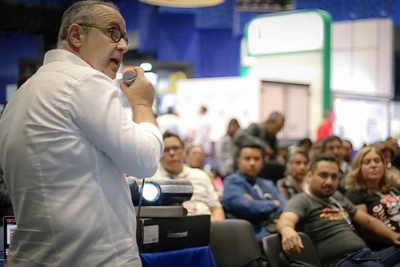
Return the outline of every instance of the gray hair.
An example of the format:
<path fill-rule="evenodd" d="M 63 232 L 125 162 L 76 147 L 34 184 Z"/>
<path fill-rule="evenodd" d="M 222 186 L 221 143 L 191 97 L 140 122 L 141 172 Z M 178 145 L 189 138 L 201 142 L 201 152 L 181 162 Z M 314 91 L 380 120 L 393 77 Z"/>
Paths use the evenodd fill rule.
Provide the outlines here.
<path fill-rule="evenodd" d="M 295 155 L 300 154 L 306 157 L 307 159 L 307 161 L 309 161 L 309 157 L 306 151 L 305 152 L 302 148 L 298 147 L 293 147 L 295 148 L 290 149 L 287 157 L 287 161 L 285 162 L 290 163 L 292 162 Z"/>
<path fill-rule="evenodd" d="M 282 113 L 275 111 L 271 113 L 267 119 L 267 121 L 275 122 L 279 119 L 285 119 L 285 115 Z"/>
<path fill-rule="evenodd" d="M 65 11 L 63 15 L 61 25 L 58 36 L 58 45 L 62 40 L 67 40 L 68 36 L 68 29 L 70 25 L 74 23 L 81 24 L 91 24 L 93 20 L 93 10 L 96 5 L 104 5 L 113 8 L 119 12 L 118 8 L 114 3 L 98 0 L 89 0 L 87 1 L 81 1 L 74 4 Z"/>

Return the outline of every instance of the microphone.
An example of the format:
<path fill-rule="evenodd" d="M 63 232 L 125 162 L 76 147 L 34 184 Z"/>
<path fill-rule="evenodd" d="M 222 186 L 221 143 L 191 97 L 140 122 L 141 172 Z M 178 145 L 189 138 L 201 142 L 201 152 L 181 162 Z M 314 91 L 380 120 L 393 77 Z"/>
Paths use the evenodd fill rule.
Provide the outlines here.
<path fill-rule="evenodd" d="M 135 70 L 127 70 L 123 75 L 123 82 L 128 86 L 129 86 L 135 81 L 137 74 Z"/>

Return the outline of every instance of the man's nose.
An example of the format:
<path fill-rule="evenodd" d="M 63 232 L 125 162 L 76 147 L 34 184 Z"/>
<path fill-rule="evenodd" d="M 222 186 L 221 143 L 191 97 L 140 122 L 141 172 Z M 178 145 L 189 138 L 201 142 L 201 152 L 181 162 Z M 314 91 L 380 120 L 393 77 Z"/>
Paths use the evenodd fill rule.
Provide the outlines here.
<path fill-rule="evenodd" d="M 118 43 L 117 46 L 118 50 L 121 50 L 124 55 L 128 50 L 128 46 L 124 39 L 122 37 L 121 39 Z"/>
<path fill-rule="evenodd" d="M 332 185 L 336 182 L 335 181 L 332 177 L 328 177 L 325 182 L 325 184 L 330 185 Z"/>

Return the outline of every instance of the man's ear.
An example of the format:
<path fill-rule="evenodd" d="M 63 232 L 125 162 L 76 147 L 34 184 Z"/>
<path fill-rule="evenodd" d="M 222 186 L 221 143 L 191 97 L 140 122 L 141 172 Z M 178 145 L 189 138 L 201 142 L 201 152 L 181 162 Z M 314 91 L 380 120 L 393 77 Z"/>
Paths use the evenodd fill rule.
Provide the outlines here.
<path fill-rule="evenodd" d="M 74 23 L 70 25 L 68 29 L 68 38 L 69 42 L 74 48 L 78 48 L 81 47 L 82 43 L 82 41 L 83 29 L 78 24 Z"/>
<path fill-rule="evenodd" d="M 308 170 L 306 174 L 306 177 L 307 181 L 311 181 L 310 180 L 312 176 L 312 171 L 310 170 Z"/>

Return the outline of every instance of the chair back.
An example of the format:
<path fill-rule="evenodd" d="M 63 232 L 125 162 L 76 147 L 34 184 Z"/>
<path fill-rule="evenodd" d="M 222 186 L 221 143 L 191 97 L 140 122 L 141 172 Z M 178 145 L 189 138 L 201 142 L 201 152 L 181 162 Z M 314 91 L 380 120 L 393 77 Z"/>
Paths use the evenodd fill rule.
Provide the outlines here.
<path fill-rule="evenodd" d="M 255 261 L 263 259 L 260 246 L 259 245 L 255 238 L 255 234 L 252 226 L 247 220 L 229 219 L 228 220 L 216 221 L 211 221 L 210 247 L 213 253 L 216 263 L 218 267 L 240 267 L 245 266 Z"/>
<path fill-rule="evenodd" d="M 269 267 L 288 267 L 292 265 L 298 265 L 296 266 L 307 265 L 309 266 L 322 267 L 319 257 L 315 248 L 310 238 L 306 234 L 299 232 L 301 238 L 304 246 L 304 249 L 298 254 L 287 255 L 283 252 L 281 242 L 281 237 L 279 234 L 275 234 L 264 237 L 262 241 L 263 245 L 263 249 L 268 259 Z"/>

